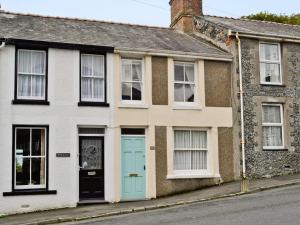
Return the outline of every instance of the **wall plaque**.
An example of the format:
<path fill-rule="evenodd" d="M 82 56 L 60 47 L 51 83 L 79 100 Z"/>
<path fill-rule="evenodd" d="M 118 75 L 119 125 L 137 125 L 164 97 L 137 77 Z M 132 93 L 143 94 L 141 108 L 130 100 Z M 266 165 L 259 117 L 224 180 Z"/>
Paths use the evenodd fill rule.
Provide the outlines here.
<path fill-rule="evenodd" d="M 61 158 L 69 158 L 70 157 L 70 153 L 56 153 L 56 157 Z"/>

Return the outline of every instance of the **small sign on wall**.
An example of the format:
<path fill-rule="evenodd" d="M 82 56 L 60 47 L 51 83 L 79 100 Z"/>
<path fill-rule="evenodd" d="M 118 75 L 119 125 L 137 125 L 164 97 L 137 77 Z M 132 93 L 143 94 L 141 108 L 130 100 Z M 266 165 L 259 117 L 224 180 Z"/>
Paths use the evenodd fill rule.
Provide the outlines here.
<path fill-rule="evenodd" d="M 155 150 L 155 146 L 150 146 L 150 150 L 154 150 L 153 151 Z"/>
<path fill-rule="evenodd" d="M 70 153 L 56 153 L 56 157 L 59 158 L 69 158 L 70 157 Z"/>

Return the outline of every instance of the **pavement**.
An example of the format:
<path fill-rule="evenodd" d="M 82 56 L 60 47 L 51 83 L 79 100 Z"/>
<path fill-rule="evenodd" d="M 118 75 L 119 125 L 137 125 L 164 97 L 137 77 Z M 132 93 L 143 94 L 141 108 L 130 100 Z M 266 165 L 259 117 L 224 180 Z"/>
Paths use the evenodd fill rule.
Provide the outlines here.
<path fill-rule="evenodd" d="M 80 221 L 64 223 L 63 225 L 149 225 L 233 225 L 300 225 L 300 203 L 299 199 L 300 193 L 300 185 L 294 185 L 246 195 L 237 196 L 229 198 L 223 198 L 215 200 L 166 208 L 159 210 L 147 211 L 131 214 Z"/>
<path fill-rule="evenodd" d="M 187 205 L 193 203 L 210 201 L 217 199 L 243 195 L 256 192 L 277 188 L 300 184 L 300 174 L 255 180 L 251 180 L 249 186 L 249 192 L 245 193 L 240 193 L 240 181 L 223 184 L 191 192 L 147 201 L 133 202 L 129 202 L 110 204 L 88 205 L 80 206 L 76 208 L 72 208 L 53 210 L 23 214 L 13 215 L 0 218 L 0 224 L 11 225 L 39 225 L 54 224 L 66 222 L 81 221 L 98 218 L 101 218 L 126 214 L 147 211 L 183 205 Z"/>

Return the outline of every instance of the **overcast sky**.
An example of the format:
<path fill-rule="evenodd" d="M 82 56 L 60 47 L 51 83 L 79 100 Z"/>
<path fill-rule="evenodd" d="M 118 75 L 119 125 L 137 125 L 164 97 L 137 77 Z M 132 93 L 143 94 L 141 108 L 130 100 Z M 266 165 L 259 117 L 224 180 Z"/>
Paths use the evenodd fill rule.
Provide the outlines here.
<path fill-rule="evenodd" d="M 47 15 L 72 17 L 87 18 L 112 21 L 120 22 L 144 24 L 149 25 L 168 26 L 170 22 L 169 0 L 0 0 L 3 9 L 8 11 L 32 13 Z M 237 17 L 261 11 L 267 11 L 277 13 L 283 13 L 287 14 L 300 13 L 300 0 L 225 0 L 204 0 L 204 14 Z"/>

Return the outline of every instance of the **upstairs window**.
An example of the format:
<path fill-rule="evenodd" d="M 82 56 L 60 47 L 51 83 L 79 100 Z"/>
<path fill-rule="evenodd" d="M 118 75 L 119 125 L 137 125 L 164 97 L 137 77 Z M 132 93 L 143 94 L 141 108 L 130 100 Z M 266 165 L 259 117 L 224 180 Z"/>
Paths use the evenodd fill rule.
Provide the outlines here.
<path fill-rule="evenodd" d="M 284 148 L 283 129 L 283 108 L 282 104 L 265 104 L 262 106 L 263 110 L 262 122 L 263 136 L 263 148 L 266 149 L 280 149 Z"/>
<path fill-rule="evenodd" d="M 100 55 L 82 54 L 81 57 L 81 101 L 86 102 L 104 102 L 105 100 L 105 57 L 104 55 Z"/>
<path fill-rule="evenodd" d="M 46 51 L 28 50 L 23 49 L 19 49 L 17 52 L 17 99 L 34 100 L 45 100 L 46 91 Z"/>
<path fill-rule="evenodd" d="M 121 78 L 122 92 L 122 101 L 133 102 L 141 102 L 143 99 L 143 79 L 142 64 L 142 60 L 132 59 L 122 59 L 122 74 Z"/>
<path fill-rule="evenodd" d="M 281 63 L 281 61 L 280 44 L 261 43 L 260 46 L 260 71 L 261 83 L 264 84 L 282 84 Z"/>
<path fill-rule="evenodd" d="M 192 63 L 188 63 L 176 62 L 174 68 L 175 73 L 174 76 L 174 98 L 175 102 L 182 103 L 194 103 L 195 101 L 195 75 L 194 64 Z"/>

